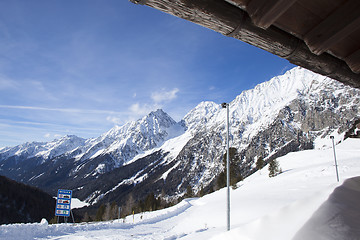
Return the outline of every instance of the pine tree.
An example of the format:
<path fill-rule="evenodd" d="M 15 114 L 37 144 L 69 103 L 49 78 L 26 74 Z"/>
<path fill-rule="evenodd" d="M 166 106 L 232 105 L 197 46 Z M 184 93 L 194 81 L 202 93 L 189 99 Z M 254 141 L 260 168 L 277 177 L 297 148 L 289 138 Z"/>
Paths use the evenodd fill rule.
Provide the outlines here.
<path fill-rule="evenodd" d="M 95 220 L 96 221 L 101 221 L 103 220 L 103 216 L 105 211 L 105 206 L 103 203 L 98 209 L 96 213 Z"/>
<path fill-rule="evenodd" d="M 259 170 L 263 168 L 265 163 L 263 159 L 264 158 L 260 156 L 257 160 L 256 163 L 256 169 Z"/>
<path fill-rule="evenodd" d="M 146 198 L 144 202 L 144 209 L 142 210 L 149 211 L 153 211 L 157 210 L 158 206 L 158 203 L 156 198 L 155 197 L 154 193 L 149 193 Z"/>
<path fill-rule="evenodd" d="M 118 208 L 119 208 L 117 204 L 115 203 L 117 202 L 112 202 L 111 207 L 110 214 L 111 220 L 119 218 L 118 217 L 118 210 L 119 212 Z"/>
<path fill-rule="evenodd" d="M 186 195 L 185 193 L 185 198 L 190 198 L 194 196 L 192 189 L 192 188 L 189 184 L 187 187 Z"/>
<path fill-rule="evenodd" d="M 124 207 L 123 205 L 121 214 L 124 216 L 130 215 L 131 214 L 133 209 L 135 205 L 135 201 L 133 196 L 132 193 L 130 193 L 127 198 L 127 202 L 126 200 Z"/>
<path fill-rule="evenodd" d="M 272 160 L 269 164 L 268 171 L 269 169 L 269 177 L 274 177 L 281 173 L 282 171 L 280 167 L 279 162 L 276 159 Z"/>
<path fill-rule="evenodd" d="M 199 197 L 203 197 L 205 194 L 205 192 L 202 184 L 198 193 L 198 194 Z"/>
<path fill-rule="evenodd" d="M 241 160 L 239 156 L 236 148 L 229 147 L 229 151 L 230 171 L 230 185 L 235 189 L 238 182 L 243 180 L 243 176 L 241 174 L 241 170 L 240 166 Z M 226 186 L 227 182 L 227 174 L 226 170 L 227 164 L 227 153 L 225 153 L 223 159 L 223 163 L 225 167 L 224 171 L 220 174 L 218 179 L 220 188 Z"/>
<path fill-rule="evenodd" d="M 84 216 L 82 220 L 82 222 L 90 222 L 91 220 L 89 215 L 88 212 L 85 212 Z"/>
<path fill-rule="evenodd" d="M 223 170 L 219 175 L 216 182 L 216 190 L 220 189 L 226 186 L 226 174 Z"/>

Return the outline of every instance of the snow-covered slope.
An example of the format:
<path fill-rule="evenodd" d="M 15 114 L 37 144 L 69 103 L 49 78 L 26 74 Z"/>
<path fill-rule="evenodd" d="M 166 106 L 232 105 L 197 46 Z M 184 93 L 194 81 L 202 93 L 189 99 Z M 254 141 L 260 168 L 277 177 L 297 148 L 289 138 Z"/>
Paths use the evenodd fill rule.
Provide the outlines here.
<path fill-rule="evenodd" d="M 208 193 L 218 188 L 217 178 L 224 171 L 223 158 L 225 151 L 224 145 L 226 133 L 225 128 L 226 110 L 221 108 L 220 104 L 208 101 L 204 101 L 194 108 L 178 123 L 162 110 L 157 110 L 140 119 L 121 126 L 116 126 L 97 138 L 85 140 L 79 140 L 79 144 L 64 144 L 70 141 L 47 143 L 29 143 L 15 147 L 0 150 L 0 173 L 45 189 L 54 193 L 58 187 L 72 188 L 79 199 L 86 200 L 113 201 L 124 203 L 129 189 L 138 189 L 138 201 L 150 190 L 157 196 L 164 192 L 167 199 L 175 199 L 184 195 L 189 185 L 196 194 L 203 188 Z M 360 90 L 351 88 L 333 80 L 301 68 L 297 67 L 285 73 L 242 93 L 229 103 L 230 115 L 230 146 L 236 150 L 237 164 L 239 177 L 246 177 L 254 171 L 256 159 L 263 158 L 266 162 L 291 152 L 326 146 L 327 138 L 330 134 L 335 136 L 337 142 L 343 139 L 345 132 L 351 128 L 356 120 L 360 118 Z"/>
<path fill-rule="evenodd" d="M 340 182 L 337 184 L 332 149 L 310 150 L 288 154 L 278 159 L 283 173 L 273 178 L 268 177 L 267 166 L 239 183 L 236 190 L 231 189 L 231 231 L 226 232 L 226 190 L 222 189 L 201 198 L 186 199 L 177 205 L 160 211 L 150 212 L 128 216 L 125 220 L 94 223 L 48 225 L 48 223 L 4 225 L 0 226 L 0 239 L 80 239 L 174 239 L 214 239 L 260 240 L 267 239 L 287 240 L 306 235 L 306 239 L 346 240 L 360 238 L 357 224 L 360 219 L 358 202 L 360 189 L 360 182 L 358 178 L 349 180 L 343 184 L 346 179 L 357 177 L 360 171 L 359 157 L 360 149 L 360 139 L 348 139 L 336 146 L 336 151 L 339 168 Z M 308 232 L 308 222 L 314 213 L 317 218 L 316 224 Z M 333 212 L 339 216 L 351 209 L 351 216 L 346 215 L 348 221 L 344 221 L 345 218 L 334 218 Z M 332 207 L 330 212 L 321 211 L 328 206 Z M 339 199 L 344 201 L 333 202 L 334 196 Z M 352 195 L 346 194 L 350 191 L 357 193 Z"/>

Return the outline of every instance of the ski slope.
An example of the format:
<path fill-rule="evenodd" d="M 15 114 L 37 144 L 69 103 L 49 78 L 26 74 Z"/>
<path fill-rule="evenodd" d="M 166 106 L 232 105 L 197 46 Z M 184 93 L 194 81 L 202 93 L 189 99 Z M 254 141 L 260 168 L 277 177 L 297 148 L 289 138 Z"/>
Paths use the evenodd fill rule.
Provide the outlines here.
<path fill-rule="evenodd" d="M 167 209 L 129 216 L 124 220 L 118 220 L 106 222 L 74 224 L 63 224 L 49 225 L 45 220 L 41 223 L 4 225 L 0 226 L 0 239 L 73 239 L 77 240 L 88 239 L 165 239 L 194 239 L 199 240 L 211 239 L 215 240 L 226 239 L 254 240 L 267 239 L 287 240 L 292 239 L 312 239 L 360 239 L 360 234 L 356 228 L 360 220 L 360 207 L 356 206 L 360 199 L 360 179 L 345 180 L 358 176 L 360 172 L 360 139 L 348 139 L 336 146 L 336 155 L 338 162 L 340 182 L 337 183 L 332 148 L 320 150 L 311 150 L 288 154 L 278 159 L 283 173 L 273 178 L 268 177 L 267 166 L 238 184 L 238 188 L 231 191 L 231 231 L 226 232 L 226 193 L 225 188 L 201 198 L 186 199 L 177 205 Z M 351 213 L 349 217 L 335 218 L 341 213 Z M 355 238 L 351 238 L 352 234 L 359 234 Z"/>

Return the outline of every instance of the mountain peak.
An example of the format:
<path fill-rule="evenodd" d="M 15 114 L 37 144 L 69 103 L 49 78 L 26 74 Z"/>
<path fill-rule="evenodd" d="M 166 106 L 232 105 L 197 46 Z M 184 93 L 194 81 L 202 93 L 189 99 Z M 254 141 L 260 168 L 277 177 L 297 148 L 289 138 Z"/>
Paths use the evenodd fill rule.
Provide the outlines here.
<path fill-rule="evenodd" d="M 198 129 L 198 127 L 202 127 L 205 124 L 221 109 L 220 105 L 215 103 L 216 102 L 208 101 L 204 101 L 199 104 L 186 115 L 183 119 L 187 128 L 191 128 Z"/>
<path fill-rule="evenodd" d="M 158 110 L 154 111 L 151 112 L 147 115 L 137 122 L 137 124 L 144 125 L 142 124 L 147 124 L 151 123 L 152 124 L 159 124 L 159 126 L 166 127 L 166 128 L 171 126 L 172 125 L 176 124 L 176 121 L 171 118 L 168 114 L 161 109 L 156 109 Z"/>
<path fill-rule="evenodd" d="M 162 110 L 164 109 L 158 109 L 155 111 L 150 112 L 147 116 L 154 116 L 162 118 L 164 117 L 167 118 L 172 118 L 164 111 Z"/>

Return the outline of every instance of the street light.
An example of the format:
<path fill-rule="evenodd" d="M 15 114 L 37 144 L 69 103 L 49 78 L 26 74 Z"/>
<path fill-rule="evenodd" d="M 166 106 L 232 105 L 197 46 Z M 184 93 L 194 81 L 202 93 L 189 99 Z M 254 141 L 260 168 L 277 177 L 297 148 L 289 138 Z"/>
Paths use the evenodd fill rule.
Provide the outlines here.
<path fill-rule="evenodd" d="M 330 136 L 330 137 L 332 140 L 334 155 L 335 165 L 337 178 L 337 182 L 339 182 L 338 166 L 337 163 L 335 150 L 334 137 L 334 136 Z"/>
<path fill-rule="evenodd" d="M 230 229 L 230 171 L 229 152 L 229 104 L 227 103 L 223 103 L 221 104 L 222 108 L 227 108 L 226 126 L 227 130 L 227 140 L 226 144 L 227 152 L 227 168 L 226 166 L 227 172 L 227 231 L 231 230 Z"/>

